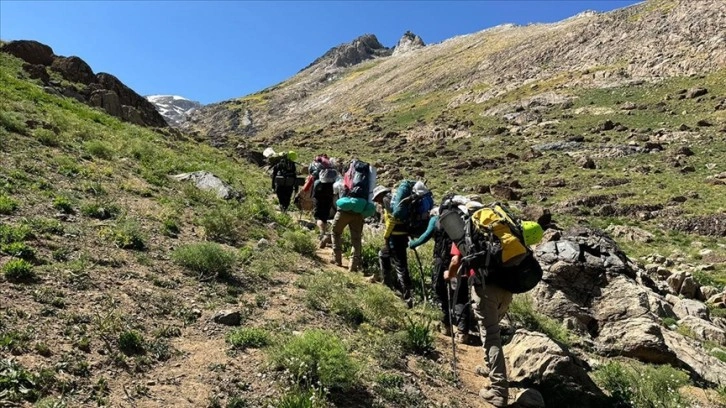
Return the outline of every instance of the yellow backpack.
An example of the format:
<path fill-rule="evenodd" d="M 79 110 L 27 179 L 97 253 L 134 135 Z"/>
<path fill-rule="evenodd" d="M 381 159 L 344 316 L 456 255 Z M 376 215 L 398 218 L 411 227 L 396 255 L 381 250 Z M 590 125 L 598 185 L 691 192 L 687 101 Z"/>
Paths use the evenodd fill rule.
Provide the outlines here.
<path fill-rule="evenodd" d="M 522 234 L 519 224 L 509 212 L 499 204 L 496 203 L 492 205 L 478 210 L 472 214 L 471 219 L 474 227 L 485 235 L 491 233 L 498 238 L 501 246 L 501 258 L 502 266 L 508 267 L 517 265 L 528 255 L 528 250 L 525 246 L 523 241 Z"/>

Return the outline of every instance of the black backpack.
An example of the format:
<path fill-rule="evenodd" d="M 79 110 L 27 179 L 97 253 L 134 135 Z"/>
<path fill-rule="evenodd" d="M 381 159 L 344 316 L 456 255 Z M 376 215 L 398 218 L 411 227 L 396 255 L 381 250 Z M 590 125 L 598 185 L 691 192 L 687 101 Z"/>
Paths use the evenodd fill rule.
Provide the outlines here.
<path fill-rule="evenodd" d="M 478 280 L 496 284 L 513 293 L 524 293 L 534 288 L 542 278 L 543 272 L 538 262 L 530 249 L 526 248 L 525 254 L 518 259 L 516 264 L 507 264 L 502 261 L 502 244 L 497 236 L 492 232 L 475 227 L 470 215 L 462 210 L 450 200 L 445 198 L 439 209 L 439 223 L 447 235 L 457 246 L 463 257 L 465 271 L 473 268 L 476 272 L 474 283 Z M 511 218 L 519 225 L 520 220 L 507 210 L 507 216 Z M 519 232 L 512 230 L 513 234 Z"/>
<path fill-rule="evenodd" d="M 275 165 L 277 172 L 275 180 L 275 184 L 282 187 L 291 187 L 295 185 L 297 181 L 297 177 L 295 163 L 287 158 L 283 158 Z"/>

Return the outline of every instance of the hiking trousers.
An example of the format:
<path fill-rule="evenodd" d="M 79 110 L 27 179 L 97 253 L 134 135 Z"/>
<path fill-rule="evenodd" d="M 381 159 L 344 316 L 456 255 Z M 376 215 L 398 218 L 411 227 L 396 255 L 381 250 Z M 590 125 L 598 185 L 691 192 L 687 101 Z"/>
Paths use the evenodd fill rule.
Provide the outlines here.
<path fill-rule="evenodd" d="M 287 211 L 290 204 L 294 188 L 293 186 L 276 186 L 275 190 L 278 200 L 283 211 Z"/>
<path fill-rule="evenodd" d="M 449 264 L 439 257 L 434 257 L 434 267 L 432 273 L 432 288 L 440 304 L 443 315 L 442 320 L 442 324 L 446 326 L 451 326 L 450 315 L 450 310 L 449 299 L 453 300 L 453 292 L 451 292 L 448 282 L 444 280 L 443 276 L 445 271 L 448 270 Z"/>
<path fill-rule="evenodd" d="M 490 370 L 489 378 L 491 383 L 490 390 L 495 394 L 507 400 L 509 384 L 507 378 L 506 363 L 502 348 L 499 323 L 506 313 L 512 300 L 512 293 L 494 284 L 487 284 L 483 285 L 472 285 L 470 293 L 473 302 L 472 307 L 475 317 L 478 322 L 481 340 L 487 357 Z M 484 358 L 484 364 L 487 365 L 487 358 Z"/>
<path fill-rule="evenodd" d="M 333 219 L 331 228 L 332 232 L 332 249 L 337 260 L 342 256 L 342 234 L 346 226 L 349 226 L 351 239 L 352 250 L 353 250 L 349 269 L 352 271 L 357 271 L 361 265 L 362 241 L 362 234 L 364 222 L 364 217 L 360 214 L 347 211 L 338 211 Z"/>
<path fill-rule="evenodd" d="M 391 235 L 388 240 L 390 252 L 391 262 L 396 272 L 397 288 L 401 293 L 403 300 L 409 305 L 411 305 L 413 300 L 412 295 L 412 286 L 409 268 L 408 267 L 407 258 L 408 242 L 409 240 L 407 235 Z"/>
<path fill-rule="evenodd" d="M 454 322 L 457 326 L 458 332 L 468 334 L 471 327 L 471 309 L 468 278 L 466 277 L 460 277 L 451 280 L 451 298 L 454 305 Z M 461 286 L 457 294 L 456 289 L 457 285 L 461 285 Z"/>

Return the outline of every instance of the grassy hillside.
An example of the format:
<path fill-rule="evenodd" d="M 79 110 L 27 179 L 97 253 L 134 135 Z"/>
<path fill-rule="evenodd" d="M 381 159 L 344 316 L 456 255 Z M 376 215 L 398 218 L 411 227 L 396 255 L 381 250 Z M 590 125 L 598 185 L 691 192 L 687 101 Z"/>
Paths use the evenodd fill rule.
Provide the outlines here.
<path fill-rule="evenodd" d="M 24 79 L 19 60 L 0 53 L 0 331 L 0 406 L 76 407 L 80 406 L 323 407 L 333 402 L 340 406 L 423 406 L 434 400 L 455 406 L 472 406 L 475 396 L 457 395 L 446 360 L 437 358 L 431 322 L 439 318 L 429 305 L 409 311 L 387 288 L 364 283 L 361 275 L 333 269 L 317 254 L 313 234 L 300 228 L 292 217 L 277 213 L 269 196 L 267 174 L 227 152 L 206 146 L 175 132 L 165 133 L 130 125 L 74 101 L 46 94 L 37 83 Z M 167 176 L 197 170 L 211 171 L 244 195 L 242 201 L 225 201 Z M 365 266 L 370 272 L 381 243 L 379 237 L 366 237 Z M 213 321 L 218 311 L 235 310 L 241 326 L 231 327 Z"/>

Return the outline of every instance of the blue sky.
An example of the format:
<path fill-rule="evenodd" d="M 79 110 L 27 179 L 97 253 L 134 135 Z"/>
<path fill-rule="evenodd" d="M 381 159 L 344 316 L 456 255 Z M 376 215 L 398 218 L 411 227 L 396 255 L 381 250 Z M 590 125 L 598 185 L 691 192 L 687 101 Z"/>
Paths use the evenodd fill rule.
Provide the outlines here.
<path fill-rule="evenodd" d="M 352 40 L 365 33 L 375 34 L 383 45 L 392 48 L 407 29 L 416 33 L 427 43 L 436 43 L 457 35 L 472 33 L 503 23 L 554 22 L 586 10 L 606 11 L 637 3 L 633 0 L 585 1 L 344 1 L 253 2 L 247 1 L 0 1 L 0 38 L 4 40 L 31 39 L 50 45 L 57 55 L 76 55 L 87 61 L 94 71 L 111 73 L 142 95 L 157 94 L 177 94 L 206 104 L 247 95 L 287 79 L 332 47 Z"/>

